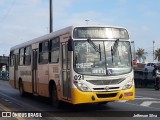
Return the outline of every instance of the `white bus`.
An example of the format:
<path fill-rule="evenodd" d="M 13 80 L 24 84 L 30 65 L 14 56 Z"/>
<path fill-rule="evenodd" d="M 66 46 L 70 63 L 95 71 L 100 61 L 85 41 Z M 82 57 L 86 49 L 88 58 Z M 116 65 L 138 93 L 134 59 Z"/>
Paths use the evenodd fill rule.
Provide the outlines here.
<path fill-rule="evenodd" d="M 71 26 L 60 30 L 26 42 L 15 46 L 11 48 L 10 53 L 9 81 L 10 85 L 15 88 L 19 89 L 21 97 L 27 93 L 31 93 L 34 95 L 50 97 L 54 106 L 60 106 L 61 101 L 68 102 L 73 104 L 92 103 L 106 103 L 111 101 L 124 100 L 134 100 L 135 94 L 134 76 L 133 75 L 131 49 L 130 41 L 128 33 L 126 29 L 118 27 L 96 26 L 90 26 Z"/>

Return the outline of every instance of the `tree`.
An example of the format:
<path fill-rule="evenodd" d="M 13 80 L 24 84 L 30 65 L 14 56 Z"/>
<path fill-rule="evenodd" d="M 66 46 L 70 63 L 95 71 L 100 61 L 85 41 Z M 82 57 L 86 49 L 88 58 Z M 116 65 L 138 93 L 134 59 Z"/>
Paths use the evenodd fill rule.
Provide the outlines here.
<path fill-rule="evenodd" d="M 155 61 L 157 58 L 159 63 L 160 59 L 160 48 L 156 50 L 155 51 Z"/>
<path fill-rule="evenodd" d="M 142 58 L 143 61 L 144 63 L 146 58 L 145 55 L 147 52 L 145 52 L 145 50 L 141 48 L 139 48 L 136 53 L 137 57 L 140 63 Z"/>

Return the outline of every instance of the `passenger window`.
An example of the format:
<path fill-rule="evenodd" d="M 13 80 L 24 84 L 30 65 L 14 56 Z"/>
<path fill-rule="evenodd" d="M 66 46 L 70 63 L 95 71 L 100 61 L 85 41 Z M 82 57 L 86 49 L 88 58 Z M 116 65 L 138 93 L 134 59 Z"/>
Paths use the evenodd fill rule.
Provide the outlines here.
<path fill-rule="evenodd" d="M 24 59 L 25 63 L 23 64 L 27 65 L 30 65 L 31 63 L 31 46 L 27 47 L 25 49 L 25 61 Z"/>
<path fill-rule="evenodd" d="M 39 44 L 39 63 L 42 64 L 47 64 L 48 63 L 49 53 L 49 43 L 50 42 L 46 41 Z"/>
<path fill-rule="evenodd" d="M 10 53 L 10 66 L 14 66 L 14 55 L 12 50 Z"/>
<path fill-rule="evenodd" d="M 20 58 L 19 65 L 24 65 L 24 48 L 21 48 L 20 51 Z"/>
<path fill-rule="evenodd" d="M 59 61 L 59 48 L 60 44 L 59 37 L 55 38 L 54 39 L 50 41 L 50 62 L 53 63 L 58 63 Z"/>

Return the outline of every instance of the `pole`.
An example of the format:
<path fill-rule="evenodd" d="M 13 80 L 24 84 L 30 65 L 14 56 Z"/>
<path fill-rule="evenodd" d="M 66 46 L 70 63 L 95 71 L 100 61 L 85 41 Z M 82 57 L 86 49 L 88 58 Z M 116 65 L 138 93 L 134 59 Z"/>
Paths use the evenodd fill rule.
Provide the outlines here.
<path fill-rule="evenodd" d="M 50 0 L 50 33 L 53 32 L 53 20 L 52 7 L 52 0 Z"/>
<path fill-rule="evenodd" d="M 154 47 L 155 41 L 153 39 L 153 63 L 154 61 Z"/>
<path fill-rule="evenodd" d="M 89 20 L 85 20 L 87 25 L 88 25 Z"/>

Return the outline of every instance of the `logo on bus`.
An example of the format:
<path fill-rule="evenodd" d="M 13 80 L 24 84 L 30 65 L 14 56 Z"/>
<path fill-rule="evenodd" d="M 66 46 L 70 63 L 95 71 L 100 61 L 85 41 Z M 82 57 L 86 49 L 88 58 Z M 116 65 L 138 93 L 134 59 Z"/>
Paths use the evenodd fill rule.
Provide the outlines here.
<path fill-rule="evenodd" d="M 109 87 L 107 86 L 106 85 L 105 90 L 109 90 Z"/>

